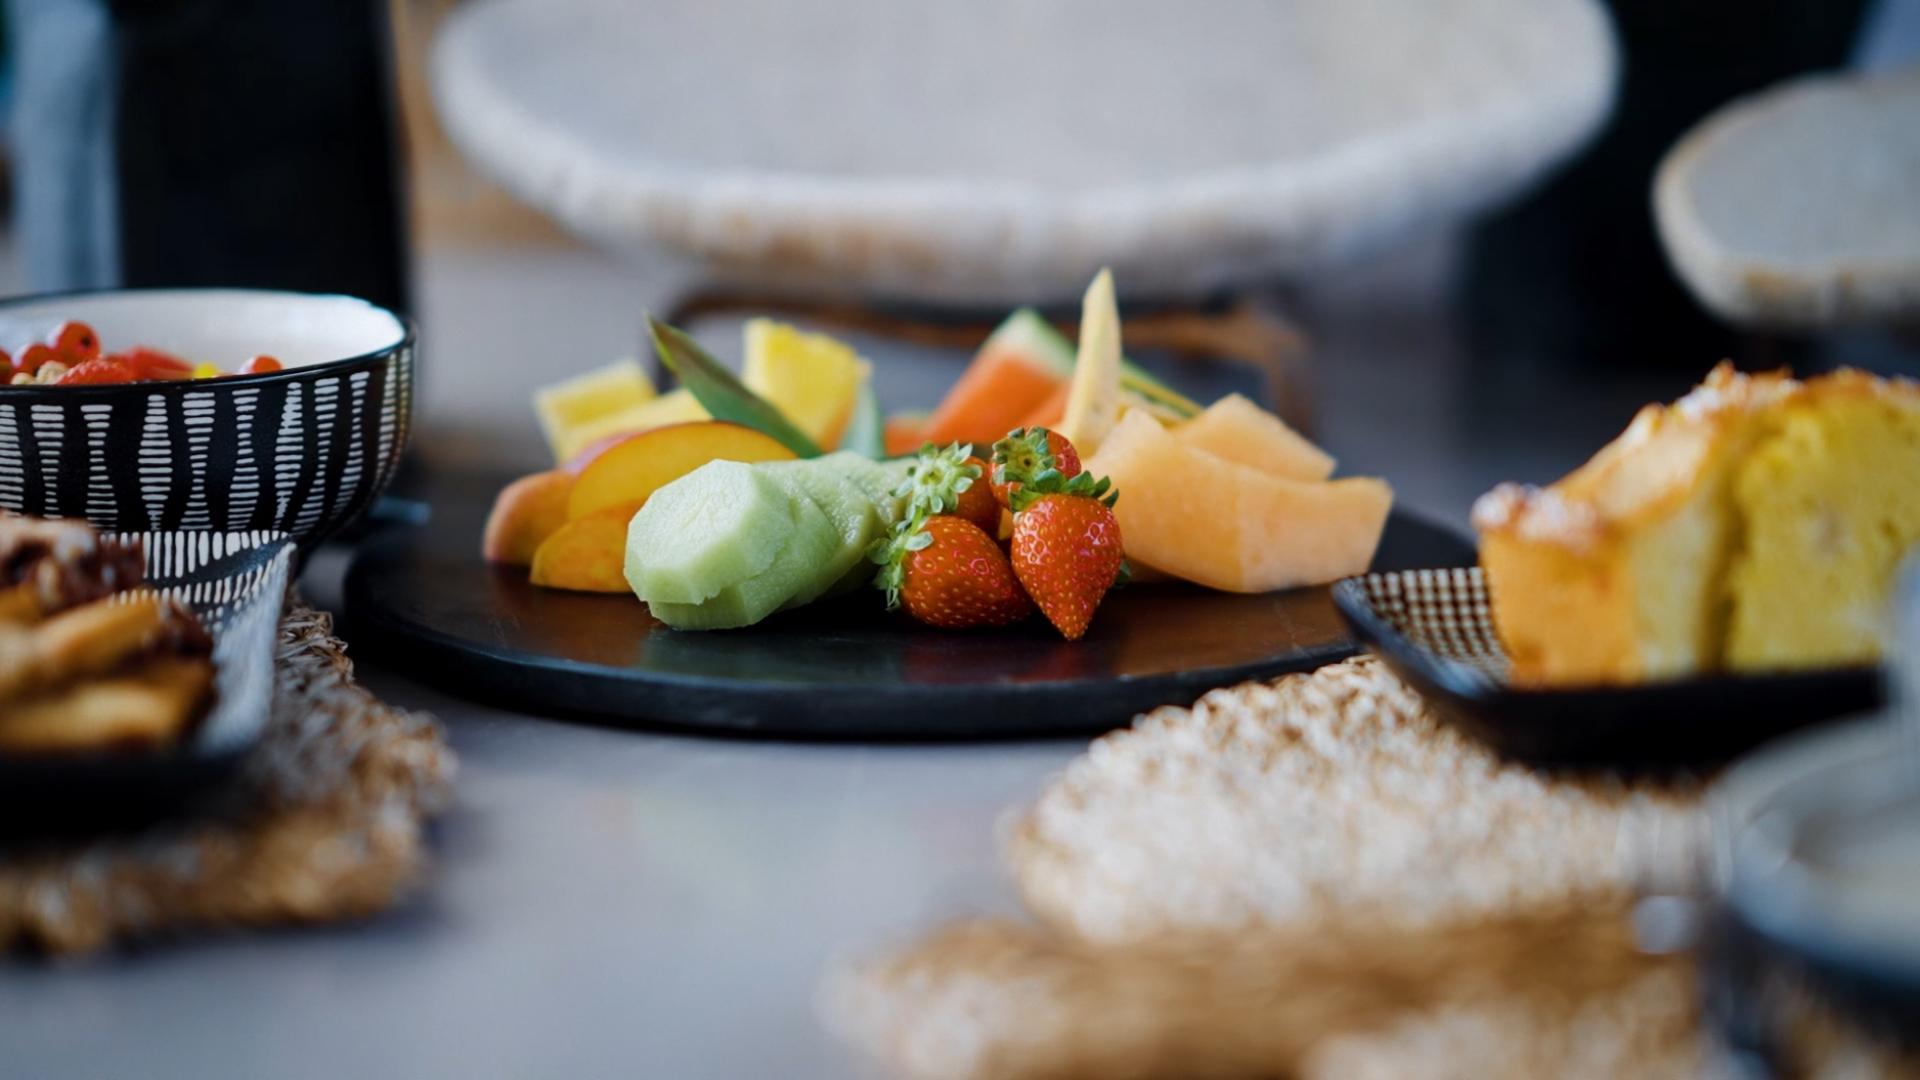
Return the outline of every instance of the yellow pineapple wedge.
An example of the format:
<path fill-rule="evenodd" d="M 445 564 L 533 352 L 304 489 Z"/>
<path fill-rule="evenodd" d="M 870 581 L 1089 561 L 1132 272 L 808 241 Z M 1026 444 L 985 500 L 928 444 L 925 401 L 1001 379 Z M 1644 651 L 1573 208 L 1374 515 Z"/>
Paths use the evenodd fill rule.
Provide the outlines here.
<path fill-rule="evenodd" d="M 584 445 L 572 432 L 607 416 L 645 403 L 656 398 L 656 390 L 636 359 L 624 358 L 538 389 L 533 394 L 533 405 L 542 430 L 558 461 L 564 462 L 563 447 Z"/>
<path fill-rule="evenodd" d="M 745 324 L 745 357 L 741 379 L 745 386 L 781 410 L 790 421 L 824 450 L 836 448 L 852 415 L 861 385 L 870 375 L 870 365 L 850 347 L 829 336 L 803 331 L 791 325 L 758 317 Z"/>
<path fill-rule="evenodd" d="M 597 417 L 565 429 L 562 438 L 553 445 L 557 464 L 564 465 L 574 460 L 581 452 L 610 437 L 629 434 L 669 425 L 710 419 L 709 414 L 686 388 L 679 388 L 668 393 Z"/>

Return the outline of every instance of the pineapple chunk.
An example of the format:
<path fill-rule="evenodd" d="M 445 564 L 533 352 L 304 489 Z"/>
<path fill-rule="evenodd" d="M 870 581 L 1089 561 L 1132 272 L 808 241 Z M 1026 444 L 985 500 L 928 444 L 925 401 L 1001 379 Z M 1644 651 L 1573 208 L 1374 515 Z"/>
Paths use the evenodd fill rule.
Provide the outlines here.
<path fill-rule="evenodd" d="M 544 435 L 558 459 L 563 460 L 562 447 L 578 441 L 570 435 L 571 430 L 611 415 L 643 404 L 656 398 L 656 390 L 636 359 L 623 359 L 538 389 L 533 394 L 533 405 Z"/>
<path fill-rule="evenodd" d="M 745 323 L 745 357 L 742 380 L 746 387 L 777 407 L 797 427 L 822 448 L 830 451 L 837 446 L 851 417 L 862 384 L 869 376 L 871 367 L 848 346 L 828 336 L 802 331 L 788 324 L 758 317 Z"/>
<path fill-rule="evenodd" d="M 564 465 L 593 444 L 614 435 L 629 434 L 667 425 L 709 419 L 708 411 L 684 387 L 655 398 L 568 428 L 553 446 L 557 463 Z"/>

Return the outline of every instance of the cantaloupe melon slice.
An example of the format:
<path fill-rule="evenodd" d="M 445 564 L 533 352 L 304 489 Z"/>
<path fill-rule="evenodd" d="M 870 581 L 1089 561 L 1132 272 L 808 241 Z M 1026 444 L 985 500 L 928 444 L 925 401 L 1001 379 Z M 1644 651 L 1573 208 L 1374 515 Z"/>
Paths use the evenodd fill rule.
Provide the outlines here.
<path fill-rule="evenodd" d="M 1175 436 L 1186 445 L 1274 476 L 1305 481 L 1323 481 L 1333 473 L 1335 460 L 1272 414 L 1238 393 L 1218 400 L 1197 417 L 1174 429 Z"/>
<path fill-rule="evenodd" d="M 1115 509 L 1128 557 L 1177 577 L 1227 591 L 1255 592 L 1326 583 L 1368 569 L 1393 499 L 1389 487 L 1370 477 L 1311 483 L 1277 477 L 1184 444 L 1147 415 L 1138 411 L 1128 413 L 1086 465 L 1089 472 L 1111 478 L 1121 495 Z"/>

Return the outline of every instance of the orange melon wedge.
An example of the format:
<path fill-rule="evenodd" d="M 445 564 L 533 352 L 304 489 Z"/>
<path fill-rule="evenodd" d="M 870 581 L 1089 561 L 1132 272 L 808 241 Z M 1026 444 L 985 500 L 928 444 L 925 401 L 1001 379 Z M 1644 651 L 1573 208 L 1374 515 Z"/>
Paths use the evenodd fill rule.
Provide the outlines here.
<path fill-rule="evenodd" d="M 1305 481 L 1323 481 L 1332 474 L 1336 460 L 1289 427 L 1281 419 L 1238 393 L 1217 400 L 1198 416 L 1174 429 L 1176 437 L 1188 446 L 1255 469 L 1272 476 Z"/>
<path fill-rule="evenodd" d="M 1180 578 L 1225 591 L 1250 593 L 1325 583 L 1365 571 L 1372 560 L 1392 502 L 1391 489 L 1379 479 L 1357 478 L 1311 483 L 1277 476 L 1187 445 L 1142 411 L 1127 412 L 1087 464 L 1088 471 L 1111 478 L 1120 495 L 1115 511 L 1128 557 Z"/>

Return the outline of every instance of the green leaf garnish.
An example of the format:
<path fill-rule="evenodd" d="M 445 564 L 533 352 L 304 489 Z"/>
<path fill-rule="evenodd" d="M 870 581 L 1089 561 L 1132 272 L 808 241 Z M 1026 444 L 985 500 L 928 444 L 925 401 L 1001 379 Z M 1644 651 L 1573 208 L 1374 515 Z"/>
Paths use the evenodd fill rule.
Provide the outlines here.
<path fill-rule="evenodd" d="M 762 432 L 803 458 L 822 456 L 822 449 L 790 422 L 779 409 L 747 388 L 729 371 L 709 354 L 689 335 L 648 315 L 647 324 L 660 358 L 714 419 L 737 423 Z"/>

